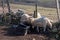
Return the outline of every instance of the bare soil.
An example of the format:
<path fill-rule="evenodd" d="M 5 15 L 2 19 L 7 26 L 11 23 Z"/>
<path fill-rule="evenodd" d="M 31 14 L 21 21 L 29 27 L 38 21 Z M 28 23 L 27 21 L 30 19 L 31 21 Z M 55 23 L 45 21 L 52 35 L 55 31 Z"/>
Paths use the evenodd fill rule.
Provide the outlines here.
<path fill-rule="evenodd" d="M 8 26 L 0 26 L 0 40 L 56 40 L 54 38 L 50 38 L 43 34 L 28 34 L 24 36 L 18 35 L 20 36 L 13 36 L 5 35 L 7 30 L 6 31 L 7 27 Z"/>

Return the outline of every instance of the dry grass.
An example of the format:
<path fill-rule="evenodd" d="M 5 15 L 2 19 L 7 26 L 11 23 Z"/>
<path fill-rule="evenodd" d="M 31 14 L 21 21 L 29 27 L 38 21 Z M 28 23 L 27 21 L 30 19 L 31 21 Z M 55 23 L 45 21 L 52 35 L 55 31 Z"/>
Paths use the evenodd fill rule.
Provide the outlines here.
<path fill-rule="evenodd" d="M 56 8 L 48 8 L 42 7 L 38 7 L 38 12 L 42 13 L 40 14 L 43 15 L 53 20 L 57 20 L 57 15 Z M 35 6 L 22 5 L 12 4 L 11 4 L 11 8 L 15 9 L 19 9 L 19 8 L 27 10 L 29 13 L 33 12 L 35 10 Z"/>
<path fill-rule="evenodd" d="M 58 20 L 57 17 L 57 15 L 56 8 L 48 8 L 42 7 L 38 7 L 38 12 L 40 12 L 40 14 L 45 16 L 55 21 Z M 16 12 L 16 10 L 21 9 L 19 8 L 24 9 L 29 13 L 30 13 L 34 12 L 35 8 L 35 6 L 26 5 L 14 4 L 10 4 L 12 10 Z"/>

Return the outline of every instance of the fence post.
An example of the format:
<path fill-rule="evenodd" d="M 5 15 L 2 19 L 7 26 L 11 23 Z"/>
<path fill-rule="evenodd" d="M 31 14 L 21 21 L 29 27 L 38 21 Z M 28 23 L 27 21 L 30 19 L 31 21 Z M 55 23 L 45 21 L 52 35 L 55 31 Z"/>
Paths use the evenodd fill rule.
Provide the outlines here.
<path fill-rule="evenodd" d="M 10 12 L 10 7 L 9 0 L 6 0 L 7 5 L 8 9 L 9 14 Z"/>
<path fill-rule="evenodd" d="M 60 21 L 59 14 L 59 0 L 55 0 L 56 2 L 56 7 L 57 15 L 58 21 Z"/>
<path fill-rule="evenodd" d="M 2 7 L 3 11 L 2 9 L 3 13 L 4 13 L 4 0 L 1 1 L 2 5 Z"/>
<path fill-rule="evenodd" d="M 10 8 L 10 5 L 9 0 L 6 0 L 8 8 L 9 16 L 9 20 L 10 18 L 9 23 L 11 23 L 11 15 L 10 15 L 12 11 Z"/>
<path fill-rule="evenodd" d="M 34 14 L 34 18 L 37 18 L 37 4 L 38 0 L 36 0 L 35 3 L 35 7 Z"/>

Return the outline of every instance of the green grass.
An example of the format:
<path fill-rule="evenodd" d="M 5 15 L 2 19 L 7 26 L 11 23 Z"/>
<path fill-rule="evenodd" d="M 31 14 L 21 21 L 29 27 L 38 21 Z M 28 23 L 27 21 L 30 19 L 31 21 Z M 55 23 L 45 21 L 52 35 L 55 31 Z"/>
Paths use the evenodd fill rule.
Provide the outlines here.
<path fill-rule="evenodd" d="M 57 15 L 56 8 L 48 8 L 42 7 L 38 7 L 38 12 L 40 12 L 40 14 L 45 16 L 53 20 L 57 20 Z M 11 9 L 21 9 L 19 8 L 24 9 L 30 13 L 34 11 L 35 10 L 35 6 L 22 5 L 15 4 L 11 4 Z"/>

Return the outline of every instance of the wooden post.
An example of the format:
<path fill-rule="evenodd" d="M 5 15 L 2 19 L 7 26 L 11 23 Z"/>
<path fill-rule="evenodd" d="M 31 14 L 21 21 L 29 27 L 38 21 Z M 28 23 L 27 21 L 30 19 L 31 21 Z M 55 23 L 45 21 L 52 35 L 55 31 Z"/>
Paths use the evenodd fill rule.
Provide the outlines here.
<path fill-rule="evenodd" d="M 2 5 L 2 7 L 3 11 L 2 9 L 3 13 L 4 13 L 4 0 L 1 1 Z"/>
<path fill-rule="evenodd" d="M 10 7 L 9 0 L 6 0 L 7 5 L 8 9 L 9 14 L 10 12 Z"/>
<path fill-rule="evenodd" d="M 35 3 L 35 9 L 34 14 L 34 18 L 37 18 L 37 2 L 39 1 L 36 0 Z"/>
<path fill-rule="evenodd" d="M 60 24 L 59 12 L 59 0 L 54 0 L 56 1 L 56 5 L 57 9 L 56 7 L 57 13 L 58 21 Z M 59 35 L 56 35 L 56 40 L 58 36 Z M 59 33 L 58 27 L 57 30 Z"/>
<path fill-rule="evenodd" d="M 7 5 L 8 9 L 8 11 L 9 17 L 8 15 L 9 19 L 9 23 L 7 24 L 11 23 L 11 14 L 10 16 L 11 12 L 10 6 L 9 1 L 10 0 L 6 0 Z"/>
<path fill-rule="evenodd" d="M 59 14 L 59 0 L 55 0 L 56 2 L 56 7 L 57 13 L 58 21 L 60 21 Z"/>

